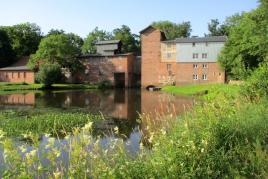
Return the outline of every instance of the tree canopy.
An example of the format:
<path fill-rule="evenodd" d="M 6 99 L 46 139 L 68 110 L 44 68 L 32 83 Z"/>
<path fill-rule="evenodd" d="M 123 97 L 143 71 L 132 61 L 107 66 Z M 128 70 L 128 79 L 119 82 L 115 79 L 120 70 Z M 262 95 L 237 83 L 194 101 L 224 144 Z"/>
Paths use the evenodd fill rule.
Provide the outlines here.
<path fill-rule="evenodd" d="M 267 47 L 268 37 L 268 31 L 267 14 L 268 10 L 267 5 L 267 0 L 263 0 L 261 6 L 256 9 L 246 13 L 241 14 L 241 16 L 235 16 L 229 21 L 233 25 L 229 27 L 229 34 L 228 39 L 219 57 L 219 61 L 221 65 L 226 71 L 229 78 L 239 79 L 243 79 L 247 77 L 250 73 L 253 70 L 257 67 L 264 61 L 268 51 Z"/>
<path fill-rule="evenodd" d="M 11 64 L 12 63 L 13 63 L 15 56 L 15 54 L 11 46 L 10 41 L 6 32 L 5 31 L 0 29 L 0 67 L 4 67 Z"/>
<path fill-rule="evenodd" d="M 32 55 L 31 56 L 28 65 L 31 69 L 34 69 L 39 66 L 39 64 L 47 63 L 52 64 L 57 64 L 61 66 L 62 67 L 67 68 L 71 71 L 75 71 L 80 68 L 81 63 L 80 65 L 79 59 L 78 61 L 76 57 L 80 55 L 80 51 L 79 44 L 72 38 L 70 38 L 70 35 L 64 34 L 53 34 L 55 35 L 50 35 L 45 38 L 42 39 L 40 43 L 39 47 L 36 53 Z"/>
<path fill-rule="evenodd" d="M 191 34 L 192 29 L 191 28 L 191 24 L 190 22 L 186 22 L 178 23 L 178 24 L 168 21 L 157 21 L 152 23 L 152 26 L 159 29 L 164 32 L 168 40 L 169 40 L 182 37 L 189 37 Z"/>
<path fill-rule="evenodd" d="M 121 28 L 117 28 L 113 30 L 113 39 L 120 40 L 121 40 L 122 44 L 122 53 L 134 52 L 139 53 L 140 49 L 140 47 L 139 36 L 131 33 L 131 29 L 127 26 L 126 25 L 122 25 Z"/>
<path fill-rule="evenodd" d="M 30 54 L 35 53 L 41 40 L 42 36 L 41 30 L 39 26 L 33 23 L 21 23 L 23 24 L 19 24 L 12 26 L 4 26 L 0 27 L 0 29 L 4 30 L 7 34 L 9 38 L 11 46 L 15 53 L 18 59 L 19 58 L 25 56 L 29 56 Z"/>
<path fill-rule="evenodd" d="M 103 30 L 99 30 L 99 29 L 97 26 L 93 31 L 89 33 L 87 37 L 84 39 L 84 43 L 82 47 L 82 53 L 85 54 L 95 54 L 96 52 L 96 48 L 95 43 L 99 41 L 105 40 L 109 40 L 113 38 L 112 37 L 111 33 L 107 32 Z"/>

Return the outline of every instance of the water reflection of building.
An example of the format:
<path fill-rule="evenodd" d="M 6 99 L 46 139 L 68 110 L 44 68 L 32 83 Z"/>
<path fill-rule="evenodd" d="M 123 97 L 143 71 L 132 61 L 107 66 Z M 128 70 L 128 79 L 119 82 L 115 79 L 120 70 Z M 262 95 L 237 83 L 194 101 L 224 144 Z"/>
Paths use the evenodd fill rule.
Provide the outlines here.
<path fill-rule="evenodd" d="M 34 105 L 35 103 L 35 94 L 33 93 L 29 93 L 25 94 L 14 94 L 4 95 L 0 95 L 0 104 L 9 105 Z"/>
<path fill-rule="evenodd" d="M 77 109 L 82 112 L 97 114 L 103 114 L 107 120 L 99 123 L 98 126 L 99 131 L 108 134 L 116 126 L 118 126 L 120 133 L 128 137 L 130 136 L 134 128 L 139 128 L 142 132 L 145 139 L 149 132 L 146 129 L 148 125 L 154 123 L 156 128 L 162 128 L 160 127 L 169 122 L 165 119 L 159 122 L 159 116 L 163 116 L 167 114 L 179 115 L 186 111 L 194 104 L 192 98 L 177 96 L 161 92 L 151 92 L 143 90 L 109 90 L 107 91 L 72 91 L 66 92 L 48 91 L 41 93 L 13 94 L 0 96 L 0 104 L 17 107 L 18 106 L 23 107 L 26 105 L 31 105 L 38 109 L 42 109 L 53 108 L 68 111 L 72 111 Z M 139 117 L 139 113 L 149 114 L 150 118 L 143 119 L 140 124 L 136 121 Z"/>

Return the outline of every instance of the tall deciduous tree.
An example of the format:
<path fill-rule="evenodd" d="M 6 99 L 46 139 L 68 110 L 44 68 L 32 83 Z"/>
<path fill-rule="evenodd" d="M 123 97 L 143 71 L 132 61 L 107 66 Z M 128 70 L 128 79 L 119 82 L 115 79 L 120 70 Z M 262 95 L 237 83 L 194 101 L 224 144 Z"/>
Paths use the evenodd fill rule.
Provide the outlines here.
<path fill-rule="evenodd" d="M 113 38 L 117 40 L 121 40 L 122 44 L 122 53 L 126 53 L 131 52 L 139 53 L 140 49 L 139 37 L 135 34 L 133 34 L 132 35 L 131 30 L 128 26 L 124 25 L 123 25 L 119 28 L 117 28 L 113 30 Z"/>
<path fill-rule="evenodd" d="M 14 62 L 15 54 L 11 46 L 10 41 L 7 34 L 4 30 L 0 30 L 0 67 L 3 67 L 9 65 Z"/>
<path fill-rule="evenodd" d="M 220 24 L 219 20 L 217 19 L 212 19 L 210 23 L 208 25 L 208 29 L 209 33 L 208 36 L 220 36 L 227 35 L 227 30 L 225 25 L 224 24 Z"/>
<path fill-rule="evenodd" d="M 76 71 L 82 66 L 77 58 L 78 55 L 80 55 L 80 50 L 78 45 L 66 34 L 62 34 L 56 35 L 58 34 L 54 35 L 51 35 L 45 38 L 43 38 L 36 53 L 33 56 L 32 54 L 29 62 L 28 65 L 31 69 L 34 69 L 40 65 L 38 64 L 57 64 L 61 66 L 62 67 L 67 68 L 71 71 Z"/>
<path fill-rule="evenodd" d="M 19 58 L 23 56 L 28 56 L 33 53 L 35 53 L 38 48 L 38 46 L 42 37 L 42 34 L 39 26 L 33 23 L 23 23 L 18 25 L 10 26 L 4 26 L 0 27 L 0 29 L 4 30 L 7 33 L 11 43 L 12 48 L 16 54 L 17 57 Z"/>
<path fill-rule="evenodd" d="M 109 40 L 112 39 L 112 35 L 109 33 L 105 31 L 101 30 L 100 31 L 98 27 L 96 27 L 93 31 L 89 33 L 87 37 L 84 39 L 84 43 L 82 47 L 82 53 L 85 54 L 95 54 L 96 52 L 96 48 L 95 43 L 99 41 L 105 40 Z"/>
<path fill-rule="evenodd" d="M 249 75 L 251 70 L 255 69 L 260 63 L 264 61 L 267 54 L 267 40 L 268 38 L 267 33 L 267 29 L 268 25 L 266 16 L 267 10 L 262 6 L 248 13 L 243 13 L 240 18 L 233 18 L 233 25 L 229 29 L 229 36 L 224 48 L 221 53 L 219 57 L 219 61 L 222 67 L 226 70 L 227 74 L 230 78 L 241 79 L 245 78 Z"/>
<path fill-rule="evenodd" d="M 189 37 L 191 34 L 192 29 L 191 28 L 191 23 L 189 22 L 183 22 L 178 24 L 168 21 L 157 21 L 152 23 L 152 26 L 159 29 L 164 32 L 168 40 L 182 37 Z"/>

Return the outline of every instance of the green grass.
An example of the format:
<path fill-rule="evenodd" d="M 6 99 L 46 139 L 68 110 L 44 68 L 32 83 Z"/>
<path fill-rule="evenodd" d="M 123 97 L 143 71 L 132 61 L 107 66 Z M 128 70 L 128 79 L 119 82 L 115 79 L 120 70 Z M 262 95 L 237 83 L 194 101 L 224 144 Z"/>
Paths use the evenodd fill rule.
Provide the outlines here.
<path fill-rule="evenodd" d="M 11 91 L 28 90 L 42 90 L 44 89 L 44 85 L 40 84 L 35 84 L 17 83 L 12 83 L 0 82 L 0 93 L 4 91 Z M 50 89 L 56 90 L 69 89 L 97 89 L 98 87 L 97 85 L 81 84 L 53 84 Z"/>
<path fill-rule="evenodd" d="M 51 111 L 41 112 L 15 111 L 9 110 L 11 111 L 4 111 L 0 112 L 0 125 L 2 130 L 7 133 L 8 136 L 20 136 L 23 134 L 32 133 L 36 135 L 50 134 L 54 135 L 63 133 L 61 131 L 67 132 L 71 132 L 73 128 L 85 126 L 84 125 L 89 122 L 96 122 L 102 120 L 101 116 L 88 114 L 77 112 L 72 112 L 74 113 L 68 112 Z"/>
<path fill-rule="evenodd" d="M 207 99 L 212 99 L 216 97 L 217 95 L 225 93 L 226 94 L 238 96 L 240 89 L 238 85 L 219 84 L 209 84 L 207 85 L 197 85 L 179 86 L 181 87 L 175 86 L 167 86 L 163 88 L 162 87 L 162 91 L 180 95 L 197 96 L 203 96 L 200 98 Z M 204 94 L 202 93 L 206 91 L 209 93 L 205 94 Z"/>
<path fill-rule="evenodd" d="M 53 178 L 103 178 L 193 178 L 267 178 L 268 174 L 268 100 L 264 98 L 258 101 L 252 102 L 239 95 L 239 87 L 226 85 L 204 85 L 179 88 L 175 87 L 166 87 L 177 94 L 192 95 L 204 90 L 210 90 L 204 98 L 211 99 L 197 105 L 192 111 L 181 116 L 175 116 L 169 115 L 161 119 L 165 125 L 153 127 L 159 121 L 142 116 L 141 121 L 142 136 L 139 154 L 134 157 L 128 155 L 123 139 L 112 139 L 110 144 L 103 148 L 100 141 L 93 137 L 90 131 L 85 131 L 86 126 L 72 137 L 65 138 L 69 147 L 55 145 L 54 140 L 48 140 L 48 149 L 40 149 L 38 143 L 32 146 L 35 152 L 22 150 L 26 157 L 22 157 L 14 143 L 0 134 L 0 141 L 5 152 L 4 161 L 9 166 L 5 168 L 5 177 L 18 177 L 29 178 L 45 176 Z M 25 118 L 20 118 L 18 114 L 7 113 L 2 115 L 3 122 L 9 117 L 11 121 L 1 124 L 2 128 L 21 130 L 29 128 L 38 130 L 47 129 L 54 125 L 54 115 L 59 119 L 59 126 L 66 120 L 83 120 L 83 115 L 79 117 L 73 114 L 49 114 L 33 116 L 28 116 L 36 122 L 24 122 Z M 61 165 L 60 155 L 62 151 L 68 154 L 68 169 Z M 48 167 L 43 162 L 44 158 L 50 163 Z M 17 122 L 12 121 L 13 116 Z"/>

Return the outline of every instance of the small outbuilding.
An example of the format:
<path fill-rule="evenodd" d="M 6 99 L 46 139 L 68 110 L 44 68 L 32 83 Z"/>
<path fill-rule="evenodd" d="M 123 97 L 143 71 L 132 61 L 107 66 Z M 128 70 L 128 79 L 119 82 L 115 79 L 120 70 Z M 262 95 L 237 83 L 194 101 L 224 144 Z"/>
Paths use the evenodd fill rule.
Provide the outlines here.
<path fill-rule="evenodd" d="M 22 58 L 12 65 L 4 68 L 0 68 L 0 82 L 5 82 L 22 83 L 34 83 L 34 79 L 35 79 L 33 71 L 27 67 L 27 64 L 29 60 L 29 57 L 24 57 Z"/>

